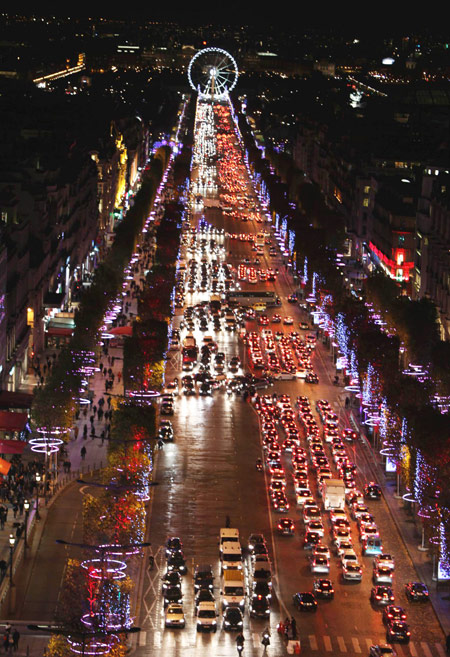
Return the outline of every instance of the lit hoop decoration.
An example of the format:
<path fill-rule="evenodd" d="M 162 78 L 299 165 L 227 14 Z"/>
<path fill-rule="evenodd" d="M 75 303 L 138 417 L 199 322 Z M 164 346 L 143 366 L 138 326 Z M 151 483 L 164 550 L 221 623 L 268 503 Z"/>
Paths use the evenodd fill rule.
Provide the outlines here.
<path fill-rule="evenodd" d="M 111 559 L 105 556 L 104 559 L 97 558 L 85 560 L 80 564 L 83 568 L 89 571 L 89 576 L 93 579 L 103 579 L 105 575 L 109 576 L 111 579 L 116 580 L 125 578 L 127 574 L 123 571 L 126 569 L 126 563 L 117 559 Z M 95 564 L 101 564 L 99 566 Z"/>
<path fill-rule="evenodd" d="M 35 430 L 40 434 L 44 434 L 37 437 L 30 439 L 29 442 L 32 451 L 49 455 L 59 451 L 61 445 L 64 441 L 60 438 L 56 437 L 66 432 L 62 427 L 55 427 L 52 429 L 45 427 L 39 427 Z"/>
<path fill-rule="evenodd" d="M 106 621 L 105 628 L 106 631 L 116 631 L 124 627 L 123 621 L 120 619 L 119 614 L 112 613 L 108 613 L 107 616 L 108 620 Z M 94 624 L 93 619 L 99 615 L 97 613 L 93 616 L 89 613 L 87 613 L 82 616 L 81 621 L 86 627 L 93 628 Z M 131 619 L 128 624 L 131 628 Z"/>
<path fill-rule="evenodd" d="M 410 503 L 414 503 L 417 501 L 414 497 L 410 491 L 409 491 L 403 495 L 402 498 L 404 500 Z"/>
<path fill-rule="evenodd" d="M 390 459 L 394 456 L 395 452 L 391 446 L 391 448 L 387 447 L 382 449 L 378 452 L 382 455 Z"/>
<path fill-rule="evenodd" d="M 118 640 L 118 637 L 112 634 L 108 643 L 94 639 L 91 639 L 88 643 L 73 639 L 69 635 L 67 638 L 71 650 L 76 654 L 92 656 L 107 654 Z"/>

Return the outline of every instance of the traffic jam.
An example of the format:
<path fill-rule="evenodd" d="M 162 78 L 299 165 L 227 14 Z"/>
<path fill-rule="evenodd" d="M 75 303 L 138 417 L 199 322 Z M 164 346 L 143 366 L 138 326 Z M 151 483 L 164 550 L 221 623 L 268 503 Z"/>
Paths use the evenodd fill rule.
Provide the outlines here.
<path fill-rule="evenodd" d="M 174 295 L 175 318 L 168 352 L 177 359 L 160 404 L 160 415 L 174 415 L 179 398 L 228 396 L 236 402 L 247 401 L 259 418 L 261 454 L 255 465 L 265 483 L 275 544 L 298 540 L 301 551 L 296 552 L 309 575 L 304 590 L 292 591 L 286 603 L 287 612 L 319 612 L 322 604 L 335 604 L 345 586 L 360 586 L 364 579 L 371 581 L 369 608 L 380 611 L 378 635 L 385 635 L 387 644 L 370 645 L 370 656 L 395 655 L 393 643 L 409 643 L 411 635 L 407 606 L 410 602 L 427 601 L 429 593 L 422 582 L 409 581 L 394 589 L 396 561 L 377 523 L 377 513 L 382 497 L 381 487 L 358 471 L 354 461 L 359 434 L 349 426 L 347 415 L 336 411 L 336 404 L 318 397 L 317 334 L 312 328 L 307 310 L 279 273 L 284 254 L 279 245 L 280 236 L 267 221 L 267 210 L 251 186 L 237 132 L 227 104 L 198 109 L 194 155 L 199 173 L 192 191 L 194 212 L 201 216 L 184 227 Z M 196 564 L 194 579 L 198 630 L 217 630 L 218 606 L 222 609 L 222 629 L 242 631 L 244 613 L 269 620 L 276 596 L 272 581 L 271 544 L 262 534 L 251 534 L 243 547 L 238 529 L 222 528 L 219 537 L 219 560 L 221 579 L 221 604 L 217 606 L 213 568 L 208 564 Z M 181 580 L 178 565 L 169 566 L 163 584 L 167 626 L 184 626 L 186 621 L 182 607 Z M 206 221 L 200 196 L 216 188 L 223 216 L 230 222 L 241 222 L 237 232 L 228 232 Z M 175 440 L 169 419 L 162 419 L 159 436 L 162 443 Z M 182 551 L 181 540 L 173 536 L 168 543 L 167 556 Z"/>

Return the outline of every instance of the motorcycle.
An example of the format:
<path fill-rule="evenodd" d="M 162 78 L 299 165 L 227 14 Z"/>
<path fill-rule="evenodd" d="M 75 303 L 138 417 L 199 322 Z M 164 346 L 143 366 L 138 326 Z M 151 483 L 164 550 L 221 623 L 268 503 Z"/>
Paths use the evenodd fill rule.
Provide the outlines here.
<path fill-rule="evenodd" d="M 262 644 L 265 648 L 269 646 L 270 644 L 270 635 L 268 632 L 264 632 L 262 636 L 261 642 Z"/>

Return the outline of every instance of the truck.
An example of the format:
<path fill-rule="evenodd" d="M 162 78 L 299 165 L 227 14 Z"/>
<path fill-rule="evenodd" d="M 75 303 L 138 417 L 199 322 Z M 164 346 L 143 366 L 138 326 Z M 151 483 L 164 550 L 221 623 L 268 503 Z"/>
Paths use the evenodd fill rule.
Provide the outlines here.
<path fill-rule="evenodd" d="M 243 610 L 245 603 L 245 587 L 244 574 L 242 570 L 234 569 L 228 569 L 223 571 L 221 592 L 222 598 L 222 607 L 224 609 L 230 606 L 235 606 Z"/>
<path fill-rule="evenodd" d="M 322 492 L 323 501 L 325 510 L 336 509 L 345 509 L 345 484 L 343 480 L 335 478 L 337 479 L 329 479 L 324 481 Z"/>

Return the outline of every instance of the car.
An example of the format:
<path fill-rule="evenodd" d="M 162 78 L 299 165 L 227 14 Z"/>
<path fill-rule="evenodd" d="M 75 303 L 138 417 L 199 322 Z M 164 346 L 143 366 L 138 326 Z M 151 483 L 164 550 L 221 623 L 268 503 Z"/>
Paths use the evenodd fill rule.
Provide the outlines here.
<path fill-rule="evenodd" d="M 160 408 L 160 414 L 163 415 L 173 415 L 174 411 L 172 402 L 162 402 Z"/>
<path fill-rule="evenodd" d="M 308 372 L 305 377 L 305 383 L 312 384 L 319 384 L 319 380 L 318 375 L 312 372 Z"/>
<path fill-rule="evenodd" d="M 166 552 L 166 556 L 168 556 L 172 553 L 177 551 L 182 550 L 183 545 L 181 539 L 178 537 L 169 537 L 166 541 L 165 548 Z"/>
<path fill-rule="evenodd" d="M 323 538 L 317 532 L 307 531 L 306 531 L 303 542 L 303 545 L 304 549 L 311 549 L 315 546 L 321 542 L 321 538 Z"/>
<path fill-rule="evenodd" d="M 369 657 L 397 657 L 397 654 L 394 649 L 390 645 L 384 644 L 374 645 L 370 646 L 369 651 Z"/>
<path fill-rule="evenodd" d="M 309 326 L 307 322 L 302 321 L 300 322 L 299 322 L 298 326 L 300 330 L 309 330 L 310 327 Z"/>
<path fill-rule="evenodd" d="M 170 572 L 170 570 L 178 570 L 182 574 L 186 574 L 187 570 L 185 557 L 182 550 L 178 550 L 170 553 L 167 557 L 167 568 Z"/>
<path fill-rule="evenodd" d="M 197 615 L 197 631 L 211 631 L 215 633 L 217 630 L 217 612 L 216 607 L 214 602 L 214 598 L 211 600 L 200 601 L 197 607 L 196 613 Z"/>
<path fill-rule="evenodd" d="M 170 603 L 167 607 L 165 611 L 165 627 L 176 627 L 185 628 L 185 618 L 182 605 L 178 603 Z"/>
<path fill-rule="evenodd" d="M 329 561 L 325 556 L 321 556 L 317 555 L 312 557 L 310 567 L 312 573 L 323 574 L 328 574 L 330 570 L 330 566 Z"/>
<path fill-rule="evenodd" d="M 267 582 L 261 581 L 253 582 L 253 584 L 252 595 L 262 595 L 264 596 L 270 601 L 272 597 L 271 588 Z"/>
<path fill-rule="evenodd" d="M 362 581 L 362 570 L 361 566 L 357 563 L 353 563 L 350 561 L 344 561 L 342 565 L 342 576 L 345 581 Z"/>
<path fill-rule="evenodd" d="M 211 590 L 207 588 L 203 588 L 199 589 L 195 597 L 195 602 L 196 612 L 197 612 L 200 604 L 204 602 L 210 602 L 214 603 L 215 601 L 214 596 Z"/>
<path fill-rule="evenodd" d="M 318 543 L 314 548 L 312 554 L 313 557 L 322 556 L 328 558 L 326 559 L 330 559 L 330 549 L 325 545 L 321 543 Z"/>
<path fill-rule="evenodd" d="M 249 612 L 251 617 L 269 618 L 270 614 L 270 603 L 265 595 L 258 594 L 254 594 L 251 599 L 249 607 Z"/>
<path fill-rule="evenodd" d="M 277 529 L 278 533 L 282 535 L 293 536 L 294 534 L 294 523 L 291 518 L 284 517 L 280 518 L 277 524 Z"/>
<path fill-rule="evenodd" d="M 295 304 L 293 303 L 297 303 L 298 299 L 297 294 L 295 293 L 291 293 L 287 298 L 288 303 Z"/>
<path fill-rule="evenodd" d="M 392 585 L 393 581 L 393 572 L 389 567 L 382 565 L 374 568 L 373 573 L 373 584 L 385 584 Z"/>
<path fill-rule="evenodd" d="M 311 611 L 315 612 L 317 609 L 317 600 L 312 592 L 298 592 L 293 595 L 293 603 L 296 608 L 300 611 Z"/>
<path fill-rule="evenodd" d="M 241 610 L 237 607 L 227 607 L 223 614 L 223 628 L 228 631 L 241 631 L 243 627 L 243 615 Z"/>
<path fill-rule="evenodd" d="M 179 571 L 174 570 L 172 571 L 168 571 L 162 578 L 162 589 L 163 593 L 168 587 L 173 586 L 177 586 L 181 591 L 181 576 Z"/>
<path fill-rule="evenodd" d="M 268 549 L 266 544 L 264 543 L 257 543 L 254 547 L 252 553 L 252 560 L 255 561 L 257 556 L 261 555 L 268 556 Z"/>
<path fill-rule="evenodd" d="M 390 605 L 395 602 L 394 594 L 392 590 L 389 586 L 382 585 L 378 585 L 373 587 L 371 591 L 370 599 L 372 603 L 378 606 Z"/>
<path fill-rule="evenodd" d="M 408 643 L 410 639 L 410 632 L 408 624 L 404 621 L 394 620 L 390 620 L 387 626 L 386 633 L 386 638 L 390 643 L 397 642 Z"/>
<path fill-rule="evenodd" d="M 157 439 L 167 441 L 173 441 L 174 437 L 174 433 L 173 429 L 172 424 L 169 420 L 161 420 L 160 423 Z"/>
<path fill-rule="evenodd" d="M 383 622 L 386 624 L 393 620 L 402 621 L 406 620 L 407 616 L 403 608 L 395 605 L 388 605 L 383 612 Z"/>
<path fill-rule="evenodd" d="M 426 585 L 420 582 L 408 582 L 405 586 L 405 592 L 407 597 L 410 602 L 420 601 L 425 602 L 429 600 L 429 593 Z"/>
<path fill-rule="evenodd" d="M 376 567 L 382 565 L 386 566 L 392 570 L 394 570 L 395 564 L 394 558 L 392 555 L 388 554 L 379 554 L 374 558 L 373 562 L 373 566 Z"/>
<path fill-rule="evenodd" d="M 369 499 L 375 500 L 379 500 L 381 498 L 382 492 L 381 494 L 381 489 L 379 485 L 373 482 L 369 482 L 364 488 L 364 496 Z"/>
<path fill-rule="evenodd" d="M 170 585 L 165 588 L 164 593 L 164 606 L 165 608 L 172 603 L 182 604 L 182 593 L 181 588 L 177 585 Z"/>
<path fill-rule="evenodd" d="M 212 567 L 210 564 L 197 564 L 194 569 L 194 590 L 196 591 L 207 588 L 212 591 L 214 584 L 213 585 L 214 577 Z"/>
<path fill-rule="evenodd" d="M 328 579 L 321 578 L 315 580 L 313 584 L 313 593 L 318 597 L 328 599 L 332 599 L 334 596 L 334 590 L 332 582 Z"/>
<path fill-rule="evenodd" d="M 283 324 L 286 325 L 293 325 L 294 321 L 292 317 L 290 316 L 285 316 L 283 320 Z"/>

